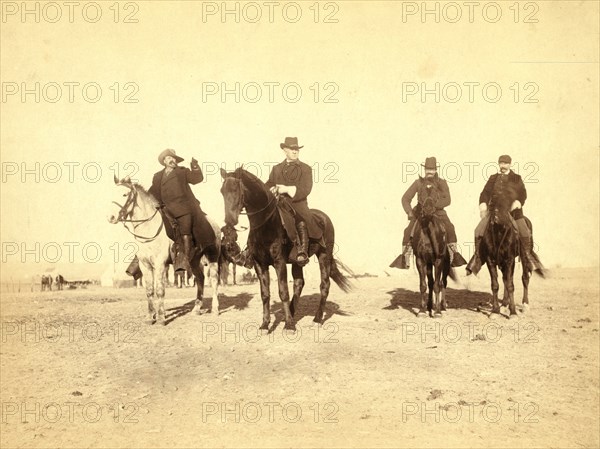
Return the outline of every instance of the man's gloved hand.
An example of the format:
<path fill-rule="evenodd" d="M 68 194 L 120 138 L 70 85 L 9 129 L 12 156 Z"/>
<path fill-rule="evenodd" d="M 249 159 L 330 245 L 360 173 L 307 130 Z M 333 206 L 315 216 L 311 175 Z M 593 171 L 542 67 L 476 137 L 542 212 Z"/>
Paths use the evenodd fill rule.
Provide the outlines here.
<path fill-rule="evenodd" d="M 480 214 L 480 218 L 484 218 L 487 214 L 488 209 L 486 203 L 481 203 L 479 206 Z"/>
<path fill-rule="evenodd" d="M 522 207 L 522 205 L 520 201 L 518 200 L 516 200 L 512 203 L 511 208 L 511 212 L 515 210 L 516 209 L 521 209 Z"/>
<path fill-rule="evenodd" d="M 200 167 L 198 161 L 194 158 L 192 158 L 190 163 L 190 167 L 192 170 L 196 170 L 200 169 Z"/>
<path fill-rule="evenodd" d="M 272 192 L 276 197 L 279 193 L 279 189 L 277 185 L 270 187 L 271 194 Z"/>
<path fill-rule="evenodd" d="M 407 216 L 408 220 L 410 221 L 414 218 L 414 214 L 413 211 L 410 211 Z"/>

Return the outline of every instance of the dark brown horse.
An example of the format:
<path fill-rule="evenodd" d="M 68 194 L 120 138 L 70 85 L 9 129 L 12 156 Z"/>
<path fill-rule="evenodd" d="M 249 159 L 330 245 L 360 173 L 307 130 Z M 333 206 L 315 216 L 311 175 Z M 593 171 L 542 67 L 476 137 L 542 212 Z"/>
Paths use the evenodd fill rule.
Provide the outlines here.
<path fill-rule="evenodd" d="M 511 318 L 517 315 L 514 298 L 514 280 L 515 259 L 519 252 L 519 237 L 516 225 L 510 214 L 510 205 L 506 202 L 499 202 L 490 209 L 490 219 L 481 241 L 480 250 L 481 260 L 485 262 L 490 273 L 492 294 L 492 309 L 490 317 L 501 312 L 498 297 L 499 286 L 497 268 L 501 269 L 504 288 L 503 305 L 508 305 Z M 525 289 L 523 302 L 527 301 L 527 287 L 529 280 L 529 273 L 524 263 L 523 282 Z"/>
<path fill-rule="evenodd" d="M 419 273 L 420 283 L 421 303 L 418 315 L 423 317 L 428 310 L 431 317 L 442 317 L 442 311 L 447 309 L 446 297 L 447 277 L 455 278 L 454 272 L 451 267 L 450 256 L 447 248 L 446 233 L 443 222 L 436 217 L 437 190 L 423 185 L 419 194 L 422 202 L 417 209 L 417 219 L 413 236 L 413 246 L 416 259 L 416 266 Z M 435 293 L 435 302 L 432 300 Z M 429 287 L 428 297 L 426 294 Z"/>
<path fill-rule="evenodd" d="M 270 320 L 270 291 L 269 266 L 274 266 L 278 279 L 279 295 L 282 302 L 285 316 L 285 329 L 296 329 L 293 316 L 304 285 L 303 269 L 299 265 L 292 263 L 292 270 L 294 293 L 290 304 L 287 280 L 287 266 L 289 254 L 292 248 L 281 221 L 277 206 L 277 199 L 259 178 L 240 168 L 231 173 L 221 169 L 223 184 L 221 190 L 225 205 L 225 224 L 233 228 L 237 223 L 242 209 L 246 209 L 250 225 L 248 240 L 248 248 L 254 260 L 254 267 L 259 279 L 263 306 L 263 320 L 260 329 L 268 331 Z M 321 276 L 320 291 L 320 303 L 314 318 L 315 322 L 322 323 L 325 303 L 330 290 L 330 277 L 343 291 L 348 292 L 351 287 L 349 281 L 339 270 L 338 261 L 333 258 L 334 240 L 334 227 L 326 213 L 313 209 L 312 212 L 318 221 L 324 224 L 323 232 L 325 248 L 320 243 L 311 240 L 309 246 L 309 256 L 316 255 L 319 262 Z"/>

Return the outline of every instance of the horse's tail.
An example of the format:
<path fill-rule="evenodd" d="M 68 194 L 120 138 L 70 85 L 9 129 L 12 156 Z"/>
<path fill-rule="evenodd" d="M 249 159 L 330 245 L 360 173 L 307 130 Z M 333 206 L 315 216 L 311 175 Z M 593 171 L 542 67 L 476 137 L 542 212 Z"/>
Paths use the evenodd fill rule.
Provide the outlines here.
<path fill-rule="evenodd" d="M 342 273 L 339 268 L 341 266 L 342 269 L 347 272 L 354 276 L 354 273 L 344 264 L 336 258 L 331 257 L 330 278 L 337 284 L 340 289 L 346 293 L 349 293 L 355 286 L 350 282 L 349 278 Z"/>

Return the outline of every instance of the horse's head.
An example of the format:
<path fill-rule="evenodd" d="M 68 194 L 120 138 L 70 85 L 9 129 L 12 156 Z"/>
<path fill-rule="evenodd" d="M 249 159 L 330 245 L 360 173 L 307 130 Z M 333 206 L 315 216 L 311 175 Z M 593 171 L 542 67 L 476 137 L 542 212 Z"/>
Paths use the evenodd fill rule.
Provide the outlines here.
<path fill-rule="evenodd" d="M 233 227 L 238 224 L 240 214 L 244 206 L 244 187 L 242 179 L 242 172 L 239 168 L 234 172 L 228 173 L 221 167 L 221 175 L 223 179 L 223 183 L 220 191 L 224 198 L 225 214 L 225 223 L 229 226 Z"/>
<path fill-rule="evenodd" d="M 245 208 L 249 216 L 254 215 L 259 211 L 264 210 L 270 199 L 274 198 L 270 191 L 267 189 L 262 181 L 254 175 L 241 167 L 228 174 L 224 169 L 221 169 L 221 174 L 223 181 L 221 192 L 224 198 L 225 208 L 225 223 L 229 226 L 233 226 L 237 225 L 240 213 Z"/>
<path fill-rule="evenodd" d="M 418 194 L 420 207 L 420 218 L 426 220 L 430 220 L 436 212 L 436 205 L 438 201 L 439 196 L 439 192 L 432 183 L 423 183 Z"/>
<path fill-rule="evenodd" d="M 504 198 L 495 198 L 494 203 L 490 205 L 490 222 L 497 225 L 506 226 L 511 224 L 510 209 L 510 200 L 503 197 Z"/>
<path fill-rule="evenodd" d="M 119 180 L 115 175 L 114 178 L 115 185 L 119 187 L 119 196 L 118 200 L 113 201 L 111 205 L 111 209 L 107 217 L 109 223 L 114 224 L 123 221 L 126 217 L 131 216 L 136 205 L 137 193 L 136 185 L 128 178 L 126 178 Z"/>

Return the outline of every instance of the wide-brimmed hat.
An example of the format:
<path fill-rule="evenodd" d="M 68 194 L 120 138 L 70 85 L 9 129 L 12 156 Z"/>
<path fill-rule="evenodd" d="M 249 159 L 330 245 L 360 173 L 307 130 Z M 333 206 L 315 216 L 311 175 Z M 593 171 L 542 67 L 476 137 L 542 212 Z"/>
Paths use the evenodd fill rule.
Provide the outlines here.
<path fill-rule="evenodd" d="M 435 157 L 429 157 L 425 159 L 425 164 L 420 164 L 426 169 L 437 169 L 439 166 L 439 164 L 437 164 L 436 159 Z"/>
<path fill-rule="evenodd" d="M 171 156 L 175 159 L 177 163 L 181 162 L 185 159 L 176 155 L 175 150 L 171 149 L 166 149 L 159 154 L 158 159 L 158 160 L 161 165 L 165 165 L 164 162 L 165 157 L 170 156 Z"/>
<path fill-rule="evenodd" d="M 511 164 L 512 162 L 512 160 L 510 156 L 508 155 L 501 155 L 498 160 L 498 163 L 507 163 Z"/>
<path fill-rule="evenodd" d="M 302 146 L 298 146 L 298 141 L 297 137 L 286 137 L 284 143 L 281 143 L 280 146 L 281 149 L 286 148 L 294 149 L 298 150 L 304 147 Z"/>

